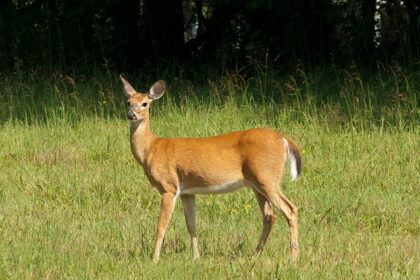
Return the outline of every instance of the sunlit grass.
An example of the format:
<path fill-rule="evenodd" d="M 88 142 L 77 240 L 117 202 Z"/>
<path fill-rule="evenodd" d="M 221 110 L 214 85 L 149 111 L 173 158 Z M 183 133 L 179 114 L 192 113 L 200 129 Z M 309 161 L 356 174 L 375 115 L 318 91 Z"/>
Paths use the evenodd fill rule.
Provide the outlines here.
<path fill-rule="evenodd" d="M 293 137 L 302 146 L 304 167 L 302 177 L 294 184 L 286 173 L 282 187 L 287 197 L 299 207 L 299 219 L 301 258 L 296 266 L 289 262 L 287 226 L 280 213 L 262 256 L 257 258 L 254 254 L 262 224 L 259 209 L 251 191 L 245 190 L 222 196 L 197 196 L 197 230 L 202 259 L 192 263 L 188 236 L 180 202 L 176 207 L 164 244 L 160 264 L 154 265 L 150 260 L 160 202 L 158 192 L 151 187 L 130 152 L 128 124 L 124 117 L 124 98 L 115 77 L 71 81 L 67 78 L 16 80 L 16 76 L 1 78 L 0 179 L 0 279 L 44 278 L 141 279 L 204 279 L 249 278 L 263 279 L 316 278 L 401 278 L 418 279 L 420 269 L 420 190 L 419 135 L 416 76 L 410 73 L 398 90 L 408 99 L 396 102 L 377 95 L 376 90 L 397 90 L 392 78 L 378 76 L 367 86 L 363 84 L 340 87 L 341 80 L 327 87 L 321 86 L 324 73 L 309 75 L 287 88 L 292 79 L 269 83 L 268 98 L 259 95 L 260 86 L 229 77 L 203 85 L 193 86 L 184 80 L 170 82 L 167 96 L 152 106 L 152 127 L 157 135 L 198 137 L 259 126 L 275 128 Z M 323 99 L 314 94 L 323 89 L 338 90 L 338 96 Z"/>

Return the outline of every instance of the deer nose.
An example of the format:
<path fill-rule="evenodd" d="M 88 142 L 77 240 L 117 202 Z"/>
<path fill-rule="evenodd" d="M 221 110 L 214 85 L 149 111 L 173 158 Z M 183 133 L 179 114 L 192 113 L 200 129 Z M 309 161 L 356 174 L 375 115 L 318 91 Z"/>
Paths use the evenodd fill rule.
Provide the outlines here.
<path fill-rule="evenodd" d="M 130 111 L 131 112 L 128 112 L 127 116 L 129 120 L 135 120 L 136 118 L 136 117 L 134 113 Z"/>

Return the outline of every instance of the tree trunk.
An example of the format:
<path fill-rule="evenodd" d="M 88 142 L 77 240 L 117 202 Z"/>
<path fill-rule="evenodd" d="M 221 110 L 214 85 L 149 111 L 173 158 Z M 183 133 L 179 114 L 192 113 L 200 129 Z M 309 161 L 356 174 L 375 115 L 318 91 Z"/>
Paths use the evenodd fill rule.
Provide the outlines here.
<path fill-rule="evenodd" d="M 167 60 L 176 57 L 182 57 L 184 54 L 184 32 L 183 19 L 182 0 L 144 0 L 144 14 L 147 34 L 151 45 L 154 58 Z"/>
<path fill-rule="evenodd" d="M 411 54 L 408 55 L 412 56 L 416 56 L 418 58 L 420 55 L 420 5 L 417 0 L 405 0 L 403 1 L 406 7 L 407 13 L 409 17 L 409 42 L 410 50 Z M 409 57 L 412 58 L 414 57 Z"/>

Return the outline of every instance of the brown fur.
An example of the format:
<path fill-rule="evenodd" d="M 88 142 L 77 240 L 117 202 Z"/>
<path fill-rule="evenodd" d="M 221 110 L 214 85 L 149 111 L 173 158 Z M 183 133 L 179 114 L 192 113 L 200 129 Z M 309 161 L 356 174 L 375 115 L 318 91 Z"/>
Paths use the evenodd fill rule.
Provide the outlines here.
<path fill-rule="evenodd" d="M 173 210 L 176 198 L 180 195 L 183 203 L 186 222 L 191 237 L 194 259 L 199 256 L 195 230 L 195 194 L 215 190 L 227 191 L 234 190 L 232 184 L 244 184 L 252 187 L 263 215 L 263 229 L 257 249 L 259 254 L 262 250 L 275 219 L 274 212 L 272 206 L 281 210 L 289 225 L 291 240 L 292 259 L 297 259 L 298 254 L 297 209 L 284 195 L 279 188 L 281 178 L 289 149 L 296 160 L 298 175 L 301 169 L 301 160 L 298 146 L 292 140 L 281 134 L 269 129 L 260 128 L 234 132 L 217 136 L 201 138 L 160 138 L 155 136 L 150 129 L 149 110 L 151 103 L 162 96 L 165 90 L 165 85 L 163 81 L 156 82 L 146 94 L 137 93 L 128 82 L 121 77 L 128 98 L 129 108 L 129 117 L 133 118 L 131 124 L 131 149 L 135 158 L 142 166 L 151 184 L 158 189 L 162 196 L 160 213 L 157 230 L 157 235 L 153 257 L 154 262 L 158 260 L 162 241 Z M 288 149 L 285 145 L 284 139 L 288 140 Z"/>

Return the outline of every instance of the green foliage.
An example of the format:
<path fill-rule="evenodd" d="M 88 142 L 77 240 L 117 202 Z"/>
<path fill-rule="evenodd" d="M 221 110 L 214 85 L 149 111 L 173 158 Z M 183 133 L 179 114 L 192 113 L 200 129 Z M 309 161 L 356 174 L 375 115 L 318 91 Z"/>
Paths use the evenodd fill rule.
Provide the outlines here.
<path fill-rule="evenodd" d="M 306 0 L 285 1 L 257 0 L 250 1 L 228 0 L 123 0 L 119 1 L 103 0 L 40 0 L 22 1 L 2 0 L 0 4 L 0 70 L 11 70 L 32 69 L 69 71 L 84 68 L 88 71 L 95 65 L 107 64 L 124 71 L 141 70 L 147 62 L 164 64 L 175 61 L 189 66 L 206 62 L 214 67 L 227 66 L 231 69 L 246 64 L 247 59 L 269 53 L 269 62 L 279 66 L 293 65 L 302 61 L 314 65 L 322 65 L 326 63 L 374 65 L 378 61 L 390 62 L 394 60 L 409 65 L 416 65 L 419 59 L 420 47 L 419 2 L 414 0 L 394 1 L 356 0 L 340 1 L 324 0 L 320 1 Z"/>

